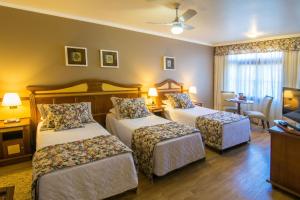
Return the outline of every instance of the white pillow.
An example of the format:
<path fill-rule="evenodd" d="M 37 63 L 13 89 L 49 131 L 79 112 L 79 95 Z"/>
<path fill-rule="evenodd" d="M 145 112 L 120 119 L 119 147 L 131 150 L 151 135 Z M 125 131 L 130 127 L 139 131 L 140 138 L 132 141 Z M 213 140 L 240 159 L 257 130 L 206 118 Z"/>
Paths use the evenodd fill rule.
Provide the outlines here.
<path fill-rule="evenodd" d="M 116 111 L 115 108 L 112 108 L 108 111 L 111 113 L 115 115 L 116 115 Z"/>

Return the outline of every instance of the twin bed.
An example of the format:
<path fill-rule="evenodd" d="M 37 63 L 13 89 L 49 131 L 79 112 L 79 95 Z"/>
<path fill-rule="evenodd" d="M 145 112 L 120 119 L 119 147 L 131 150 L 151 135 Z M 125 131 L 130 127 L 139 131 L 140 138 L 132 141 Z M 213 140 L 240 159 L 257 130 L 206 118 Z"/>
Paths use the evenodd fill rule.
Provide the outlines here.
<path fill-rule="evenodd" d="M 166 109 L 166 116 L 178 123 L 153 115 L 148 115 L 143 117 L 127 119 L 120 119 L 116 114 L 108 111 L 113 107 L 110 97 L 136 98 L 141 96 L 141 85 L 126 85 L 97 80 L 84 80 L 65 85 L 49 86 L 29 86 L 28 89 L 32 92 L 31 97 L 32 118 L 37 130 L 36 141 L 36 152 L 33 161 L 34 184 L 33 196 L 37 199 L 101 199 L 113 196 L 129 190 L 136 190 L 138 183 L 136 165 L 147 175 L 153 175 L 162 176 L 172 171 L 195 161 L 205 158 L 205 151 L 201 135 L 198 129 L 195 129 L 195 119 L 199 114 L 214 113 L 215 111 L 198 107 L 188 110 Z M 41 132 L 41 127 L 43 122 L 37 108 L 37 104 L 68 104 L 80 102 L 91 102 L 91 114 L 96 122 L 85 124 L 83 128 L 77 128 L 60 131 L 47 130 Z M 224 149 L 249 140 L 250 132 L 248 118 L 224 125 L 222 149 Z M 78 144 L 83 145 L 93 143 L 92 153 L 88 146 L 85 150 L 90 154 L 89 159 L 79 154 L 81 160 L 72 154 L 72 148 Z M 42 170 L 38 168 L 47 161 L 51 163 L 51 169 L 46 173 L 39 174 Z M 158 89 L 164 85 L 175 86 L 180 85 L 171 79 L 157 85 Z M 76 163 L 72 165 L 64 165 L 63 159 L 68 159 L 65 151 L 71 155 L 70 159 Z M 118 153 L 110 146 L 102 147 L 101 143 L 106 137 L 109 144 L 119 151 Z M 112 150 L 113 154 L 99 158 L 94 154 L 102 151 L 109 155 Z M 41 160 L 52 154 L 55 159 Z M 162 95 L 168 90 L 160 89 Z M 118 139 L 114 138 L 110 133 L 118 137 Z M 101 125 L 106 126 L 107 132 Z M 134 156 L 129 148 L 133 150 Z M 56 165 L 52 166 L 54 161 Z"/>

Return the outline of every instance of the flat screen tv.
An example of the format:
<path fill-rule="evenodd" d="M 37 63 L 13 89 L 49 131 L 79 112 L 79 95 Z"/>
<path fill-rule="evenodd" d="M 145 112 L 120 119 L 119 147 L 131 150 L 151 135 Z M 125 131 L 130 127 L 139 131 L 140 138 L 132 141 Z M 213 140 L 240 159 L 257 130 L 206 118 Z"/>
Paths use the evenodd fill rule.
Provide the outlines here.
<path fill-rule="evenodd" d="M 283 88 L 283 114 L 282 112 L 283 117 L 289 118 L 297 123 L 300 123 L 300 89 L 292 88 Z"/>

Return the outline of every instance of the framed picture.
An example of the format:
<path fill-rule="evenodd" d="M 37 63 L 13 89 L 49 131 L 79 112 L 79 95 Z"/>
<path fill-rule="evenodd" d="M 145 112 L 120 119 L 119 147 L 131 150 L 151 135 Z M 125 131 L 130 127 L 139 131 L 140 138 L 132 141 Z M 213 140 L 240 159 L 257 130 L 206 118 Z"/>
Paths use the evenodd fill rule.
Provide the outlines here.
<path fill-rule="evenodd" d="M 175 70 L 175 57 L 171 57 L 165 56 L 163 58 L 164 70 Z"/>
<path fill-rule="evenodd" d="M 100 54 L 101 60 L 100 59 L 101 65 L 101 67 L 110 68 L 119 68 L 119 64 L 118 51 L 108 50 L 100 50 Z"/>
<path fill-rule="evenodd" d="M 69 46 L 65 46 L 65 54 L 66 66 L 77 66 L 86 67 L 88 66 L 87 55 L 87 48 L 79 47 Z"/>

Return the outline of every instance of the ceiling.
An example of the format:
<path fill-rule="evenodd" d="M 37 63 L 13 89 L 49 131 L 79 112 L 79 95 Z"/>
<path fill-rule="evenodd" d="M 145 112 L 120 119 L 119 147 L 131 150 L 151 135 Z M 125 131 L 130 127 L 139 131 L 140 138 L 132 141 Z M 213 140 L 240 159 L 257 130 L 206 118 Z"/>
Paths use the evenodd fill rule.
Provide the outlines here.
<path fill-rule="evenodd" d="M 149 24 L 145 22 L 168 22 L 174 20 L 175 14 L 172 4 L 177 1 L 171 0 L 62 0 L 0 0 L 0 5 L 12 7 L 59 16 L 92 22 L 158 35 L 175 38 L 198 43 L 211 45 L 215 45 L 227 44 L 241 41 L 289 35 L 300 35 L 300 0 L 178 0 L 182 5 L 179 11 L 179 15 L 189 8 L 197 10 L 198 14 L 187 23 L 195 26 L 194 30 L 184 32 L 183 34 L 177 36 L 170 34 L 170 27 L 166 26 Z"/>

